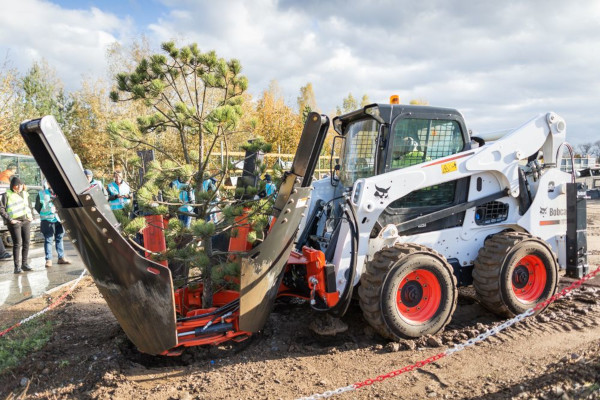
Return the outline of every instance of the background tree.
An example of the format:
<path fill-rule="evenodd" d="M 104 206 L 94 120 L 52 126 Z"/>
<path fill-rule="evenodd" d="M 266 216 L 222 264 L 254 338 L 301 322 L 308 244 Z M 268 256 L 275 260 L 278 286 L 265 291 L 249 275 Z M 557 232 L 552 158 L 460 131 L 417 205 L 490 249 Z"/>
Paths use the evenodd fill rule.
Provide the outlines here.
<path fill-rule="evenodd" d="M 338 106 L 336 109 L 336 115 L 341 115 L 356 110 L 358 107 L 358 103 L 351 93 L 349 93 L 347 97 L 343 99 L 343 102 L 341 107 Z"/>
<path fill-rule="evenodd" d="M 410 100 L 409 104 L 414 105 L 429 105 L 429 103 L 426 99 L 418 98 L 416 99 L 414 99 Z"/>
<path fill-rule="evenodd" d="M 364 107 L 370 104 L 371 104 L 371 102 L 367 94 L 364 94 L 361 99 L 360 107 Z"/>
<path fill-rule="evenodd" d="M 298 112 L 302 118 L 302 124 L 306 121 L 308 114 L 313 111 L 318 112 L 318 109 L 312 83 L 309 82 L 304 86 L 300 88 L 300 94 L 297 98 Z"/>
<path fill-rule="evenodd" d="M 55 71 L 43 60 L 42 62 L 34 62 L 32 66 L 24 76 L 17 76 L 15 72 L 10 70 L 4 73 L 1 84 L 3 93 L 0 105 L 3 117 L 0 119 L 4 125 L 2 139 L 3 151 L 28 154 L 29 152 L 18 131 L 20 122 L 29 119 L 41 117 L 47 115 L 53 115 L 64 130 L 68 130 L 67 119 L 71 104 L 70 100 L 64 92 L 62 83 L 56 76 Z"/>
<path fill-rule="evenodd" d="M 15 144 L 11 142 L 15 132 L 14 125 L 17 122 L 14 114 L 18 78 L 15 70 L 9 67 L 8 61 L 6 60 L 0 69 L 0 147 L 5 151 L 12 151 Z"/>
<path fill-rule="evenodd" d="M 344 98 L 342 108 L 344 112 L 345 113 L 353 111 L 357 109 L 358 108 L 358 104 L 356 99 L 355 99 L 351 93 L 350 92 L 346 98 Z"/>
<path fill-rule="evenodd" d="M 575 158 L 581 158 L 587 156 L 594 156 L 594 162 L 597 163 L 600 159 L 600 140 L 594 142 L 588 142 L 577 145 L 575 149 Z"/>
<path fill-rule="evenodd" d="M 308 82 L 306 85 L 300 88 L 300 94 L 297 98 L 298 109 L 300 113 L 308 106 L 311 111 L 318 111 L 318 109 L 312 83 Z"/>
<path fill-rule="evenodd" d="M 107 130 L 109 123 L 120 116 L 119 110 L 115 108 L 108 98 L 108 88 L 106 82 L 99 80 L 92 82 L 90 78 L 82 82 L 82 88 L 70 95 L 71 100 L 70 111 L 66 122 L 71 126 L 65 134 L 72 148 L 81 160 L 84 167 L 92 170 L 97 178 L 104 178 L 106 184 L 116 164 L 125 165 L 128 157 L 132 157 L 135 153 L 126 154 L 126 149 L 116 145 L 109 136 Z"/>
<path fill-rule="evenodd" d="M 255 117 L 256 123 L 255 134 L 264 138 L 266 142 L 270 143 L 282 153 L 295 153 L 302 130 L 302 122 L 300 116 L 294 112 L 292 108 L 286 105 L 278 90 L 278 85 L 276 81 L 272 81 L 268 90 L 263 92 L 261 98 L 257 101 Z"/>
<path fill-rule="evenodd" d="M 576 146 L 576 151 L 581 155 L 585 155 L 592 154 L 593 149 L 595 145 L 594 143 L 588 142 L 587 143 L 583 143 Z"/>
<path fill-rule="evenodd" d="M 62 82 L 56 75 L 55 70 L 48 65 L 44 60 L 43 62 L 35 62 L 26 75 L 21 79 L 20 84 L 19 102 L 23 119 L 39 117 L 46 115 L 53 115 L 64 130 L 69 128 L 66 124 L 72 103 L 64 91 Z"/>

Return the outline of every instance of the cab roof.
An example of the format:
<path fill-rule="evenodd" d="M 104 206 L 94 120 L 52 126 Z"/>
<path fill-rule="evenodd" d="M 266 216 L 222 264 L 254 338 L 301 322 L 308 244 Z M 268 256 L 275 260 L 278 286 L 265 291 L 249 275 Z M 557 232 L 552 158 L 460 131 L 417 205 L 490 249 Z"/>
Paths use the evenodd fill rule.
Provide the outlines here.
<path fill-rule="evenodd" d="M 349 124 L 357 120 L 368 118 L 374 119 L 381 123 L 391 124 L 399 115 L 411 115 L 417 118 L 440 119 L 447 119 L 458 120 L 464 128 L 465 124 L 462 114 L 458 110 L 449 108 L 418 105 L 391 104 L 381 103 L 374 103 L 357 110 L 334 118 L 333 122 L 334 128 L 339 134 L 343 134 Z"/>

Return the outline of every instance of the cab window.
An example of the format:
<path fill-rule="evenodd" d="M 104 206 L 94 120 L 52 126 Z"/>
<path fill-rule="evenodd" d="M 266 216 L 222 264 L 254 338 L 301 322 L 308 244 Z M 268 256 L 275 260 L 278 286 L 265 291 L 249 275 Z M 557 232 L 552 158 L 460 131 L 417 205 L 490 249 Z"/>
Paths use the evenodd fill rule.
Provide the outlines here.
<path fill-rule="evenodd" d="M 464 146 L 464 139 L 458 123 L 452 120 L 439 120 L 408 118 L 397 120 L 392 131 L 391 158 L 389 165 L 391 170 L 403 168 L 450 155 L 458 152 L 462 150 Z"/>
<path fill-rule="evenodd" d="M 343 151 L 340 176 L 342 184 L 346 187 L 351 187 L 357 179 L 373 176 L 375 171 L 375 153 L 377 146 L 377 139 L 379 124 L 374 120 L 369 119 L 355 122 L 348 127 L 345 137 L 346 138 Z"/>
<path fill-rule="evenodd" d="M 460 152 L 464 147 L 464 139 L 459 124 L 452 120 L 439 120 L 410 118 L 408 119 L 401 119 L 394 125 L 392 133 L 392 149 L 390 165 L 391 170 L 403 168 L 444 157 Z M 422 207 L 440 207 L 454 204 L 457 181 L 450 181 L 414 191 L 390 204 L 390 208 L 395 209 Z"/>
<path fill-rule="evenodd" d="M 34 158 L 28 158 L 23 157 L 19 159 L 18 171 L 20 179 L 28 186 L 42 186 L 42 181 L 40 169 Z"/>

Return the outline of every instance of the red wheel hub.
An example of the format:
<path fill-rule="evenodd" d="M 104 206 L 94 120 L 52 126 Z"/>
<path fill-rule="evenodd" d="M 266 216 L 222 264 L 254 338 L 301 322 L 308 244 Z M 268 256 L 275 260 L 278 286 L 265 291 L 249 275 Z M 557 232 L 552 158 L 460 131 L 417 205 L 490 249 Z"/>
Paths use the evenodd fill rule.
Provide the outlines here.
<path fill-rule="evenodd" d="M 409 322 L 420 323 L 424 323 L 433 317 L 436 313 L 441 303 L 442 293 L 440 284 L 435 274 L 428 270 L 422 269 L 417 269 L 404 276 L 398 287 L 396 298 L 396 302 L 400 315 Z"/>
<path fill-rule="evenodd" d="M 527 255 L 518 262 L 512 273 L 512 288 L 515 295 L 521 302 L 534 302 L 538 300 L 543 293 L 547 280 L 547 275 L 544 263 L 537 255 Z"/>

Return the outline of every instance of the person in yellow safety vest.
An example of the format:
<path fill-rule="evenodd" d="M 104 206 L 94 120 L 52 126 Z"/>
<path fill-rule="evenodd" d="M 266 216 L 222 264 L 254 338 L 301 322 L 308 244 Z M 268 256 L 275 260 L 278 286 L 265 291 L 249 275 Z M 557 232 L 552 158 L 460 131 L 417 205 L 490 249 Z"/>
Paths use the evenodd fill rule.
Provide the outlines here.
<path fill-rule="evenodd" d="M 114 172 L 114 181 L 110 183 L 107 187 L 108 197 L 109 203 L 112 210 L 118 210 L 123 209 L 125 205 L 129 203 L 131 198 L 131 193 L 129 185 L 123 180 L 122 173 L 119 169 Z"/>
<path fill-rule="evenodd" d="M 40 229 L 44 237 L 45 267 L 47 268 L 52 266 L 52 243 L 54 240 L 58 258 L 58 264 L 71 264 L 71 261 L 65 258 L 63 243 L 64 229 L 57 214 L 53 201 L 57 197 L 49 186 L 46 180 L 44 180 L 44 190 L 39 191 L 36 201 L 35 208 L 40 215 Z"/>
<path fill-rule="evenodd" d="M 33 218 L 32 212 L 29 206 L 29 196 L 21 180 L 17 177 L 13 176 L 10 182 L 10 187 L 0 198 L 0 214 L 4 220 L 10 233 L 13 243 L 14 274 L 18 274 L 24 271 L 31 271 L 32 269 L 28 264 L 28 255 L 30 239 L 30 224 Z"/>
<path fill-rule="evenodd" d="M 395 150 L 393 154 L 392 164 L 392 168 L 402 168 L 418 164 L 427 160 L 424 158 L 424 154 L 419 148 L 419 144 L 414 138 L 410 137 L 406 137 L 401 140 L 399 147 L 394 146 Z"/>

